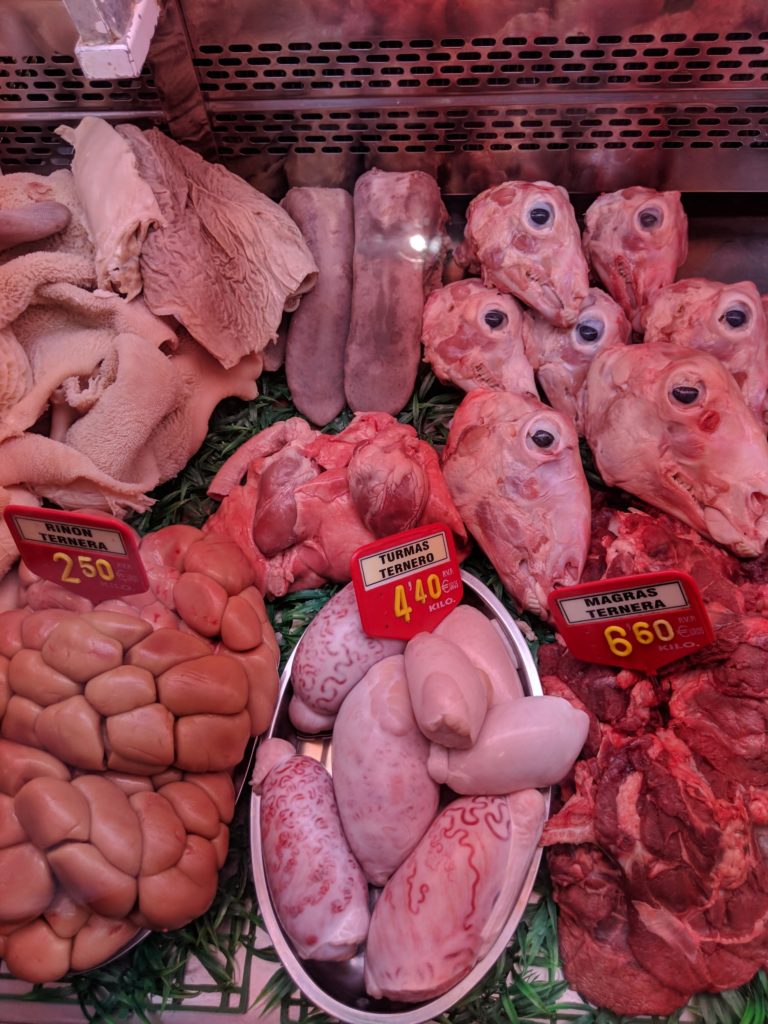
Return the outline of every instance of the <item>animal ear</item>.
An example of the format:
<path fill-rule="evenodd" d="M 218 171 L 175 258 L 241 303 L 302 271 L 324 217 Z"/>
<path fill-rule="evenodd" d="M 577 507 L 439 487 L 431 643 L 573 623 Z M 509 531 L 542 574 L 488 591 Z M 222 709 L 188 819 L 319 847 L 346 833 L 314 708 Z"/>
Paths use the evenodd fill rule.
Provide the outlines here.
<path fill-rule="evenodd" d="M 669 452 L 678 459 L 695 460 L 702 458 L 706 452 L 707 442 L 704 434 L 697 427 L 694 420 L 689 423 L 681 423 L 673 422 L 668 424 L 666 428 L 666 435 Z"/>

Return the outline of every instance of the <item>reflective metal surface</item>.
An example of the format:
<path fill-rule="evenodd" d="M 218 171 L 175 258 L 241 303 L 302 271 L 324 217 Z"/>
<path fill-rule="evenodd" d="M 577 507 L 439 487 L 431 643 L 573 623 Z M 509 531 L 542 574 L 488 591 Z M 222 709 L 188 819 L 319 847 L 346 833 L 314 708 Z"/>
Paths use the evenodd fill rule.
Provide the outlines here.
<path fill-rule="evenodd" d="M 541 857 L 541 847 L 535 852 L 522 887 L 508 913 L 505 923 L 491 948 L 464 979 L 440 997 L 415 1006 L 385 1000 L 372 1000 L 365 992 L 363 981 L 364 958 L 362 953 L 345 963 L 326 963 L 303 960 L 297 956 L 279 924 L 270 896 L 262 858 L 260 826 L 260 797 L 253 793 L 251 808 L 251 847 L 254 878 L 259 907 L 272 943 L 286 969 L 302 992 L 317 1006 L 341 1021 L 351 1024 L 422 1024 L 437 1017 L 469 992 L 492 967 L 512 938 L 530 897 Z M 463 602 L 474 605 L 492 621 L 502 637 L 517 668 L 526 693 L 530 695 L 542 695 L 542 690 L 535 664 L 524 637 L 504 607 L 484 585 L 463 569 L 461 573 L 465 588 Z M 288 705 L 292 693 L 291 674 L 295 650 L 284 669 L 276 711 L 266 737 L 280 737 L 294 743 L 298 752 L 319 760 L 332 772 L 332 744 L 330 736 L 306 737 L 297 735 L 288 718 Z"/>
<path fill-rule="evenodd" d="M 0 7 L 0 161 L 6 169 L 39 168 L 62 157 L 45 126 L 65 114 L 93 113 L 119 120 L 162 122 L 173 136 L 275 192 L 289 184 L 348 184 L 366 166 L 432 170 L 449 194 L 471 194 L 507 177 L 554 180 L 576 193 L 593 193 L 637 183 L 689 191 L 763 191 L 768 143 L 768 22 L 764 0 L 551 0 L 543 5 L 524 0 L 297 0 L 282 4 L 267 0 L 167 0 L 143 76 L 137 80 L 87 82 L 74 59 L 75 32 L 60 0 L 4 0 Z"/>

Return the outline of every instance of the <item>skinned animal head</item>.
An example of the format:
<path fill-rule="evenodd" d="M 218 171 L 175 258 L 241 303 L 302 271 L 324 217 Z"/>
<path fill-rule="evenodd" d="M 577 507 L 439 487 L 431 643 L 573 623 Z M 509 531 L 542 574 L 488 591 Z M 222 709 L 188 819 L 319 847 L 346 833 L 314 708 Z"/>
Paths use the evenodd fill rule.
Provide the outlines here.
<path fill-rule="evenodd" d="M 478 279 L 467 279 L 452 283 L 432 293 L 425 304 L 422 332 L 425 358 L 441 381 L 450 382 L 466 391 L 479 387 L 535 394 L 533 372 L 523 349 L 523 313 L 514 298 L 495 289 L 485 287 Z"/>
<path fill-rule="evenodd" d="M 729 284 L 696 278 L 681 280 L 658 291 L 646 307 L 642 316 L 646 344 L 670 343 L 707 352 L 719 359 L 735 378 L 747 405 L 763 423 L 768 389 L 768 324 L 759 293 L 752 281 Z"/>
<path fill-rule="evenodd" d="M 768 539 L 768 445 L 760 427 L 744 403 L 735 380 L 713 356 L 695 350 L 666 345 L 637 345 L 605 351 L 593 361 L 587 380 L 586 436 L 605 482 L 620 487 L 685 522 L 742 557 L 759 556 Z"/>
<path fill-rule="evenodd" d="M 444 453 L 443 472 L 452 497 L 469 530 L 494 565 L 508 592 L 525 608 L 548 619 L 547 598 L 553 588 L 577 583 L 583 570 L 590 536 L 590 495 L 581 462 L 576 431 L 567 418 L 530 396 L 478 389 L 468 393 L 454 415 Z"/>
<path fill-rule="evenodd" d="M 586 228 L 583 239 L 584 249 L 595 272 L 614 299 L 620 304 L 633 326 L 638 327 L 638 314 L 654 292 L 672 282 L 677 269 L 687 257 L 687 219 L 680 200 L 680 192 L 661 192 L 640 186 L 599 196 L 585 213 Z"/>
<path fill-rule="evenodd" d="M 630 326 L 620 306 L 604 291 L 594 288 L 589 290 L 575 325 L 569 328 L 557 328 L 535 314 L 526 314 L 524 322 L 524 337 L 526 353 L 547 399 L 553 407 L 573 420 L 580 436 L 584 431 L 585 384 L 590 365 L 598 353 L 615 346 L 628 344 L 630 335 Z"/>
<path fill-rule="evenodd" d="M 517 297 L 554 324 L 564 327 L 574 323 L 588 288 L 588 270 L 581 246 L 575 215 L 564 188 L 545 182 L 507 181 L 480 194 L 469 204 L 465 236 L 465 246 L 479 265 L 485 283 Z"/>

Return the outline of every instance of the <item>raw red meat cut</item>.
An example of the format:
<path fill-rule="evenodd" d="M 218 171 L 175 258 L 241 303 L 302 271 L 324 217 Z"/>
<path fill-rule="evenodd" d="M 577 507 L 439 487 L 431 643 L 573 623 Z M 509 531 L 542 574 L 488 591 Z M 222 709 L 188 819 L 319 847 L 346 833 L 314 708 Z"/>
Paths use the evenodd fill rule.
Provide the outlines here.
<path fill-rule="evenodd" d="M 560 790 L 564 804 L 546 827 L 544 837 L 555 898 L 559 907 L 559 942 L 567 979 L 586 999 L 621 1014 L 671 1014 L 696 992 L 729 989 L 748 981 L 768 960 L 768 851 L 764 838 L 768 817 L 768 618 L 763 617 L 764 557 L 746 566 L 679 522 L 657 511 L 615 511 L 605 505 L 596 512 L 587 575 L 594 579 L 672 568 L 685 569 L 697 580 L 716 629 L 716 643 L 688 660 L 667 667 L 662 680 L 578 662 L 559 643 L 542 646 L 538 655 L 544 692 L 562 696 L 590 714 L 590 734 L 581 760 Z"/>

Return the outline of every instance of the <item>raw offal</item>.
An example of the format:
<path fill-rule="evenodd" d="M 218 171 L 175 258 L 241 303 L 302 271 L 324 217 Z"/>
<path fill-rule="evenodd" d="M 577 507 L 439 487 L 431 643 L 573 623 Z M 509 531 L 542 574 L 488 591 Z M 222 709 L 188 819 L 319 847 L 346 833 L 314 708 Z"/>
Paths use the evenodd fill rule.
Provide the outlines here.
<path fill-rule="evenodd" d="M 405 649 L 405 666 L 411 703 L 418 726 L 427 738 L 446 747 L 463 749 L 474 746 L 488 709 L 488 694 L 486 682 L 460 647 L 444 636 L 422 633 L 411 638 Z"/>
<path fill-rule="evenodd" d="M 523 393 L 537 394 L 532 369 L 524 351 L 522 311 L 515 299 L 474 279 L 466 279 L 449 284 L 431 294 L 425 306 L 422 329 L 424 357 L 441 381 L 449 382 L 466 391 L 479 387 Z"/>
<path fill-rule="evenodd" d="M 586 398 L 585 384 L 590 365 L 596 354 L 608 348 L 629 343 L 631 328 L 620 307 L 601 289 L 594 288 L 589 290 L 574 326 L 567 328 L 555 327 L 542 317 L 529 312 L 524 318 L 523 333 L 526 355 L 548 402 L 556 409 L 572 419 L 580 436 L 584 434 L 584 413 Z"/>
<path fill-rule="evenodd" d="M 148 236 L 141 248 L 141 270 L 147 304 L 156 315 L 172 315 L 183 324 L 195 340 L 226 368 L 234 367 L 246 354 L 260 352 L 277 334 L 283 311 L 295 309 L 302 295 L 314 286 L 318 270 L 298 227 L 279 206 L 220 165 L 208 164 L 201 156 L 153 129 L 143 132 L 130 124 L 117 129 L 134 152 L 142 178 L 150 185 L 159 204 L 163 221 Z"/>
<path fill-rule="evenodd" d="M 55 131 L 75 149 L 72 166 L 77 196 L 83 210 L 89 237 L 94 247 L 97 282 L 100 288 L 122 294 L 130 301 L 142 291 L 142 277 L 139 258 L 150 228 L 163 226 L 164 219 L 150 185 L 143 179 L 131 149 L 117 131 L 102 118 L 84 117 L 75 129 L 63 124 Z"/>
<path fill-rule="evenodd" d="M 294 657 L 291 678 L 294 695 L 290 703 L 289 712 L 293 724 L 304 731 L 314 732 L 316 728 L 302 728 L 310 713 L 319 718 L 320 732 L 330 728 L 345 697 L 374 664 L 389 656 L 403 653 L 405 641 L 369 637 L 362 629 L 354 588 L 351 582 L 331 598 L 314 618 L 303 635 Z"/>
<path fill-rule="evenodd" d="M 755 557 L 763 551 L 768 535 L 768 446 L 762 429 L 746 405 L 734 379 L 715 357 L 695 350 L 660 344 L 628 346 L 604 351 L 592 363 L 587 382 L 586 437 L 605 483 L 625 490 L 680 519 L 742 557 Z"/>
<path fill-rule="evenodd" d="M 694 348 L 707 352 L 719 359 L 734 377 L 741 390 L 745 402 L 761 423 L 765 422 L 768 387 L 768 324 L 756 286 L 750 281 L 728 284 L 696 278 L 681 280 L 657 291 L 643 311 L 642 318 L 646 344 L 665 343 Z"/>
<path fill-rule="evenodd" d="M 678 191 L 661 192 L 643 187 L 633 187 L 599 196 L 585 212 L 584 250 L 595 273 L 611 295 L 620 305 L 634 328 L 639 329 L 641 311 L 657 290 L 673 282 L 677 270 L 685 261 L 688 248 L 688 224 Z"/>
<path fill-rule="evenodd" d="M 437 813 L 439 787 L 427 774 L 428 741 L 419 730 L 411 706 L 403 656 L 395 655 L 378 662 L 346 697 L 337 715 L 333 731 L 333 783 L 344 833 L 369 882 L 381 886 L 415 847 Z"/>
<path fill-rule="evenodd" d="M 489 709 L 474 743 L 466 749 L 446 749 L 446 744 L 431 743 L 428 765 L 430 776 L 438 783 L 448 785 L 454 792 L 466 795 L 500 795 L 530 788 L 541 788 L 558 783 L 569 773 L 587 737 L 589 717 L 558 696 L 532 696 L 499 704 Z"/>
<path fill-rule="evenodd" d="M 345 406 L 344 381 L 344 356 L 350 320 L 352 288 L 352 256 L 354 244 L 353 204 L 350 194 L 343 189 L 321 188 L 291 188 L 280 205 L 299 226 L 318 268 L 317 283 L 292 315 L 288 326 L 285 357 L 286 377 L 293 403 L 311 422 L 323 426 L 335 418 Z"/>
<path fill-rule="evenodd" d="M 443 522 L 452 530 L 462 554 L 467 535 L 441 473 L 436 452 L 431 445 L 419 440 L 414 429 L 381 412 L 357 415 L 346 429 L 333 436 L 316 432 L 299 416 L 275 424 L 245 442 L 222 466 L 209 487 L 209 495 L 225 498 L 205 526 L 205 531 L 231 537 L 242 547 L 255 571 L 260 590 L 278 597 L 290 591 L 321 585 L 327 580 L 348 582 L 350 557 L 356 549 L 379 536 L 421 524 Z"/>
<path fill-rule="evenodd" d="M 422 171 L 392 172 L 373 169 L 358 177 L 354 192 L 355 244 L 353 266 L 352 314 L 345 358 L 344 385 L 348 403 L 354 411 L 380 411 L 396 414 L 406 405 L 412 393 L 420 360 L 420 342 L 424 301 L 429 292 L 440 285 L 446 238 L 444 232 L 448 217 L 435 179 Z"/>
<path fill-rule="evenodd" d="M 541 834 L 546 814 L 544 797 L 534 789 L 505 796 L 462 797 L 451 802 L 432 823 L 423 838 L 386 885 L 373 911 L 366 948 L 365 983 L 368 994 L 416 1004 L 441 994 L 461 980 L 489 950 L 503 926 L 514 895 L 520 891 Z"/>
<path fill-rule="evenodd" d="M 228 847 L 228 825 L 234 813 L 235 794 L 231 774 L 250 738 L 265 731 L 277 699 L 279 650 L 260 595 L 252 585 L 253 576 L 236 545 L 187 526 L 171 526 L 144 537 L 139 548 L 152 585 L 148 592 L 96 605 L 23 569 L 19 574 L 18 608 L 0 614 L 0 874 L 1 955 L 14 975 L 29 981 L 53 981 L 71 969 L 85 970 L 117 952 L 142 927 L 166 930 L 183 926 L 209 908 Z M 27 903 L 7 897 L 8 878 Z M 222 595 L 220 606 L 210 595 Z"/>
<path fill-rule="evenodd" d="M 478 389 L 466 395 L 453 418 L 443 457 L 443 470 L 449 491 L 470 532 L 493 564 L 508 592 L 521 606 L 547 619 L 547 597 L 554 587 L 578 583 L 585 562 L 590 534 L 590 495 L 581 462 L 575 427 L 562 415 L 530 396 Z"/>
<path fill-rule="evenodd" d="M 563 327 L 574 324 L 588 290 L 588 273 L 575 214 L 564 188 L 545 182 L 506 181 L 481 193 L 473 199 L 468 208 L 464 242 L 456 254 L 457 262 L 479 271 L 485 284 L 515 296 L 554 324 Z"/>
<path fill-rule="evenodd" d="M 489 618 L 471 605 L 461 604 L 450 612 L 433 630 L 434 635 L 448 638 L 461 649 L 486 680 L 490 707 L 509 699 L 524 696 L 522 684 L 510 651 L 500 632 Z"/>
<path fill-rule="evenodd" d="M 269 888 L 280 923 L 302 958 L 325 961 L 343 961 L 351 958 L 365 939 L 370 921 L 367 883 L 342 831 L 330 775 L 318 760 L 285 752 L 255 789 L 261 793 L 260 824 L 264 866 Z M 269 740 L 258 750 L 256 776 L 261 758 L 272 758 L 268 748 L 281 740 Z"/>

